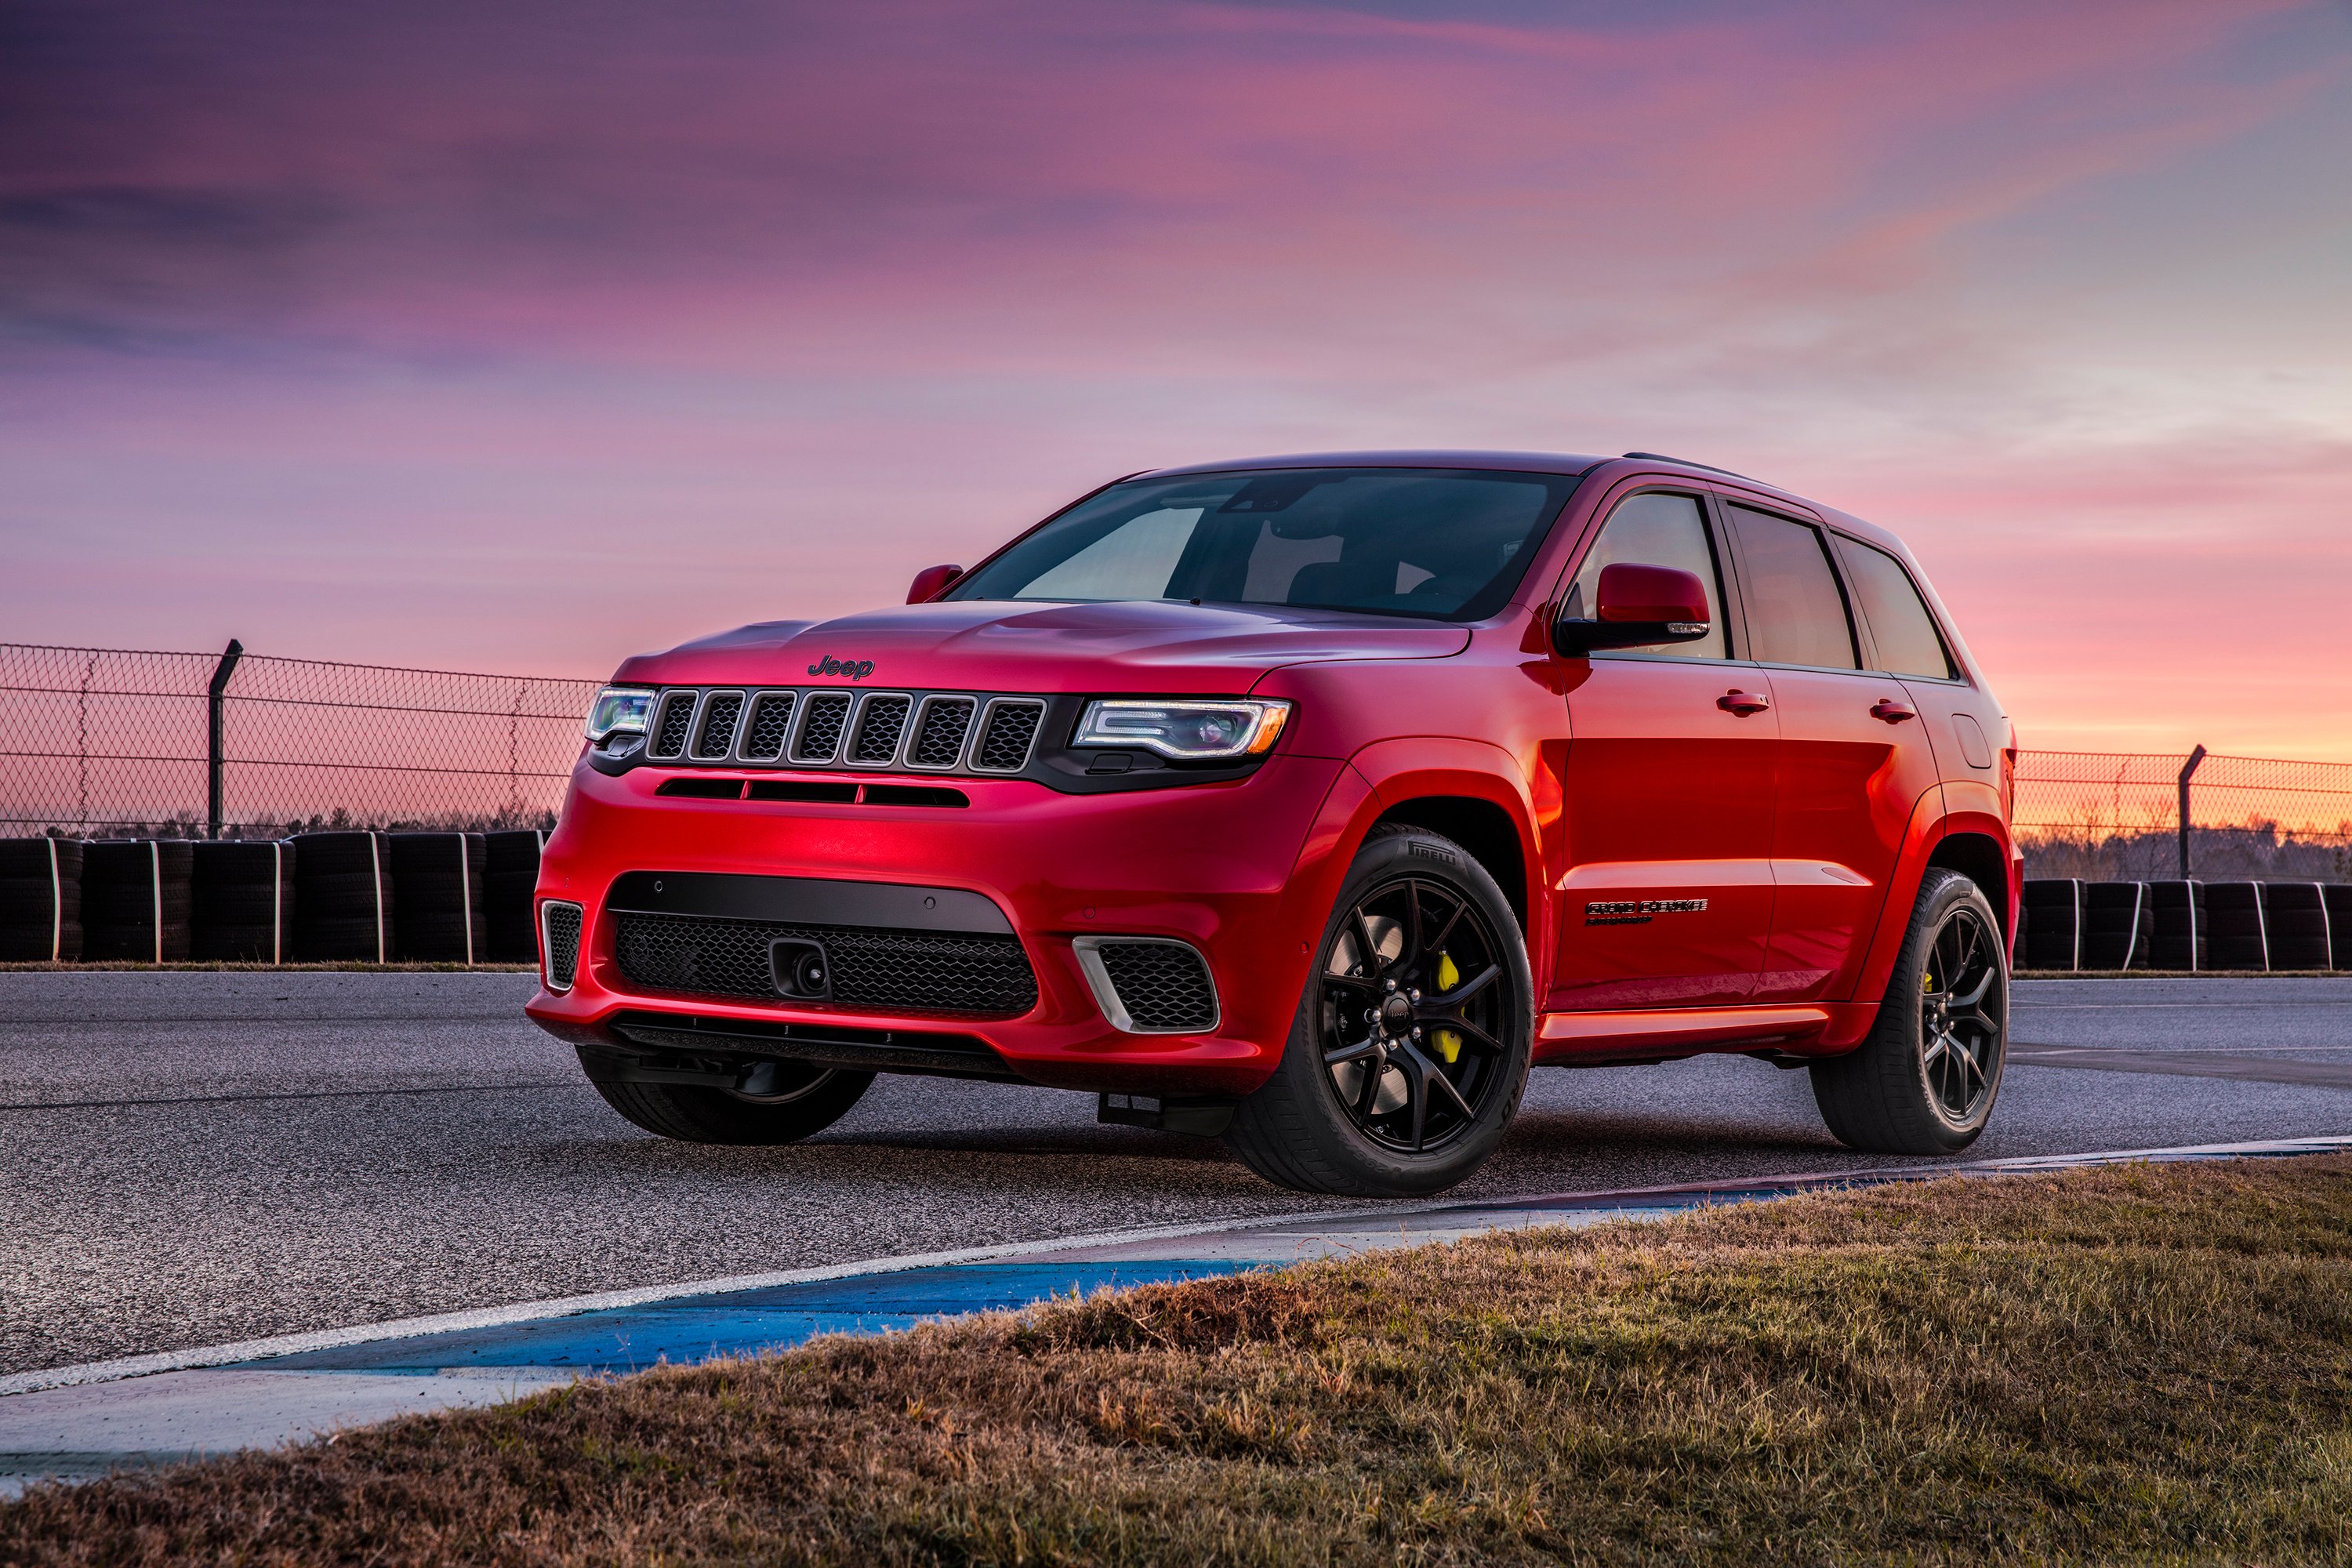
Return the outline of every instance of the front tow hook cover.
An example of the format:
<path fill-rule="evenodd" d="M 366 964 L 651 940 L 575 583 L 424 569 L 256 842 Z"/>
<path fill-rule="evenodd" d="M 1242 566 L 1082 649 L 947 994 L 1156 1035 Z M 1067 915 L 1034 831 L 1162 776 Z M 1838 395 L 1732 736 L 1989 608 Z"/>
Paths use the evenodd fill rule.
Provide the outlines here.
<path fill-rule="evenodd" d="M 779 995 L 803 1000 L 823 1000 L 830 997 L 830 963 L 821 943 L 805 939 L 782 938 L 771 943 L 770 959 L 772 984 Z"/>

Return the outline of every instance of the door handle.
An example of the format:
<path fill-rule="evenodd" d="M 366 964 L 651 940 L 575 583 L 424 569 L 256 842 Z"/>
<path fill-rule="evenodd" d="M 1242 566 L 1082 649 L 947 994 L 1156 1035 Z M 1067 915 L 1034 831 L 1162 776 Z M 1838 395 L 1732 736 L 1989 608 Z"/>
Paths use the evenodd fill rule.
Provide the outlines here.
<path fill-rule="evenodd" d="M 1916 718 L 1916 710 L 1892 699 L 1882 699 L 1869 709 L 1871 716 L 1892 725 Z"/>
<path fill-rule="evenodd" d="M 1751 693 L 1735 689 L 1717 700 L 1717 707 L 1738 717 L 1745 718 L 1770 708 L 1769 698 L 1760 693 Z"/>

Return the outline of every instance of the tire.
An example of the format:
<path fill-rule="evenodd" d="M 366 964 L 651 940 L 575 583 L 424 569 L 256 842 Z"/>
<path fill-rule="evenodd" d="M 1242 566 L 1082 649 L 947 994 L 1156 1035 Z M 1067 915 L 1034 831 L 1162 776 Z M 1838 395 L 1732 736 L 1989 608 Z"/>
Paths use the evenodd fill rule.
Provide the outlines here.
<path fill-rule="evenodd" d="M 834 1124 L 856 1103 L 874 1079 L 874 1073 L 779 1064 L 782 1074 L 814 1074 L 809 1082 L 795 1084 L 784 1096 L 752 1098 L 724 1089 L 690 1086 L 625 1082 L 591 1077 L 593 1085 L 608 1104 L 635 1126 L 666 1138 L 692 1142 L 747 1146 L 769 1146 L 800 1142 Z"/>
<path fill-rule="evenodd" d="M 1506 898 L 1490 876 L 1458 845 L 1423 830 L 1383 827 L 1368 839 L 1342 883 L 1276 1072 L 1237 1107 L 1226 1141 L 1244 1162 L 1266 1180 L 1298 1192 L 1413 1197 L 1455 1186 L 1494 1153 L 1523 1094 L 1531 1052 L 1534 999 L 1523 934 Z M 1447 964 L 1455 977 L 1449 990 L 1433 983 Z M 1384 1016 L 1375 1023 L 1356 1010 L 1358 1001 Z M 1415 912 L 1422 920 L 1423 941 L 1409 927 Z M 1440 1094 L 1432 1068 L 1452 1094 Z"/>
<path fill-rule="evenodd" d="M 84 847 L 81 841 L 44 837 L 0 839 L 0 962 L 73 962 L 82 956 L 81 893 Z"/>
<path fill-rule="evenodd" d="M 279 963 L 291 955 L 296 915 L 297 856 L 290 846 L 267 840 L 197 842 L 194 847 L 191 957 L 199 961 Z"/>
<path fill-rule="evenodd" d="M 188 840 L 102 840 L 84 846 L 82 914 L 84 958 L 101 961 L 184 962 L 190 957 L 193 846 Z"/>
<path fill-rule="evenodd" d="M 387 835 L 388 864 L 396 890 L 393 956 L 406 961 L 465 963 L 484 960 L 488 944 L 484 909 L 487 856 L 484 837 L 479 833 L 408 832 Z"/>
<path fill-rule="evenodd" d="M 1817 1105 L 1832 1133 L 1853 1149 L 1890 1154 L 1944 1155 L 1965 1150 L 1979 1137 L 1997 1098 L 2006 1051 L 2010 973 L 1997 919 L 1981 891 L 1968 878 L 1948 869 L 1931 868 L 1923 880 L 1898 958 L 1870 1034 L 1853 1053 L 1812 1064 L 1810 1070 Z M 1961 952 L 1958 983 L 1936 969 L 1951 965 L 1955 952 Z M 1934 1039 L 1927 1029 L 1931 1016 L 1946 1026 Z"/>
<path fill-rule="evenodd" d="M 506 830 L 486 834 L 486 870 L 483 898 L 488 961 L 530 963 L 537 962 L 534 898 L 543 835 L 535 830 Z"/>
<path fill-rule="evenodd" d="M 382 835 L 362 831 L 324 831 L 298 835 L 290 841 L 296 852 L 298 907 L 292 955 L 305 961 L 377 961 L 389 957 L 396 929 L 397 903 L 388 850 Z"/>

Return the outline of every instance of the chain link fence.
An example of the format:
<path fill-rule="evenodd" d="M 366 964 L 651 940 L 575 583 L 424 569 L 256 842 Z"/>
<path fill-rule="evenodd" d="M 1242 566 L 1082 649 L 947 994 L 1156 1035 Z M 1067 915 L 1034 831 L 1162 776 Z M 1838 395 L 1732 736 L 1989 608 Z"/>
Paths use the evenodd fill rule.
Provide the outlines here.
<path fill-rule="evenodd" d="M 243 655 L 235 644 L 223 655 L 0 644 L 0 679 L 13 720 L 0 743 L 0 834 L 61 832 L 78 836 L 267 837 L 320 826 L 487 828 L 552 826 L 597 681 L 415 669 Z M 2016 826 L 2033 876 L 2106 880 L 2179 876 L 2184 842 L 2191 873 L 2201 878 L 2352 879 L 2352 765 L 2224 756 L 2021 752 L 2017 763 Z"/>
<path fill-rule="evenodd" d="M 551 826 L 581 739 L 580 725 L 599 683 L 247 656 L 234 643 L 224 655 L 0 644 L 0 689 L 7 694 L 11 721 L 0 745 L 0 834 L 58 832 L 81 837 L 271 837 L 321 827 L 502 828 Z"/>
<path fill-rule="evenodd" d="M 2027 856 L 2029 877 L 2115 881 L 2193 876 L 2205 879 L 2352 880 L 2352 764 L 2205 754 L 2201 747 L 2189 755 L 2020 752 L 2013 826 Z"/>

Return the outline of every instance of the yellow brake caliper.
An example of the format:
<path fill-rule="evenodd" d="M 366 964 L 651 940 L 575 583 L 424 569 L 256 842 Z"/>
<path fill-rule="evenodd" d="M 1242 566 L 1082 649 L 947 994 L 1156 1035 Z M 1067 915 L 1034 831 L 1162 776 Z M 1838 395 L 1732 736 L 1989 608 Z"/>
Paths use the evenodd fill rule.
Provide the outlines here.
<path fill-rule="evenodd" d="M 1463 1041 L 1458 1032 L 1447 1029 L 1437 1029 L 1432 1036 L 1432 1042 L 1436 1051 L 1449 1066 L 1457 1062 Z M 1448 953 L 1442 952 L 1436 976 L 1441 994 L 1451 992 L 1460 982 L 1460 973 Z"/>

